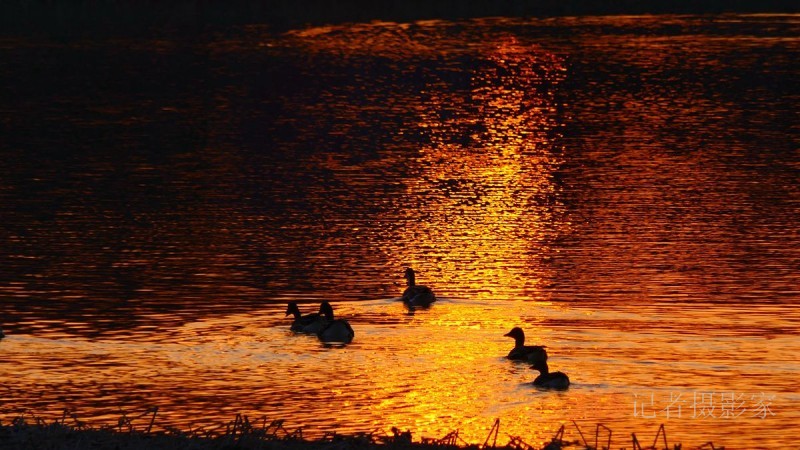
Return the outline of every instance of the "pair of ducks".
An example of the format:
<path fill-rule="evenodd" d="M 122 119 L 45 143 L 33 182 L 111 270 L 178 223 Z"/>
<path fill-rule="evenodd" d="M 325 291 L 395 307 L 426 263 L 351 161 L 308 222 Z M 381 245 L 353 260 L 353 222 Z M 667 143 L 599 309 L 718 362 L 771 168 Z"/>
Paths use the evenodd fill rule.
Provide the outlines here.
<path fill-rule="evenodd" d="M 323 301 L 320 305 L 319 313 L 314 313 L 302 315 L 296 302 L 293 301 L 288 304 L 286 315 L 294 315 L 294 320 L 290 329 L 295 332 L 317 335 L 320 340 L 325 343 L 341 343 L 346 344 L 351 342 L 354 337 L 354 331 L 348 322 L 343 319 L 335 319 L 333 309 L 329 302 Z"/>
<path fill-rule="evenodd" d="M 561 372 L 550 372 L 547 363 L 547 353 L 544 346 L 528 346 L 524 345 L 525 336 L 523 331 L 520 327 L 515 327 L 508 333 L 503 336 L 515 338 L 515 346 L 507 356 L 508 359 L 525 361 L 532 363 L 532 368 L 540 372 L 540 375 L 533 381 L 533 385 L 542 388 L 562 390 L 567 389 L 570 383 L 568 376 Z"/>

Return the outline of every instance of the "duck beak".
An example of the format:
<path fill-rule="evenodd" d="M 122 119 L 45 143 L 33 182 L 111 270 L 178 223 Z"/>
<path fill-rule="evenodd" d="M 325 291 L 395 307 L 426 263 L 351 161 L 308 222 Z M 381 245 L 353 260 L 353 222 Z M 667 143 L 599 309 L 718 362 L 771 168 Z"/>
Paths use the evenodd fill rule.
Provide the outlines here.
<path fill-rule="evenodd" d="M 511 332 L 504 334 L 505 337 L 511 337 Z"/>

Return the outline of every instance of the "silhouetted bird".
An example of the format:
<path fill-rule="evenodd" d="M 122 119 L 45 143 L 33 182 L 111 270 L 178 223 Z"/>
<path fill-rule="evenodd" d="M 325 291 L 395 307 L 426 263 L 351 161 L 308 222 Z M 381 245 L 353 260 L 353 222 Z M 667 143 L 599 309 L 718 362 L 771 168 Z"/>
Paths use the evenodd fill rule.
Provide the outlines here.
<path fill-rule="evenodd" d="M 327 323 L 317 334 L 320 340 L 327 343 L 350 343 L 354 337 L 354 331 L 348 322 L 343 319 L 335 319 L 333 309 L 327 301 L 323 301 L 320 306 L 320 312 L 325 318 Z"/>
<path fill-rule="evenodd" d="M 315 334 L 320 331 L 327 321 L 324 316 L 319 313 L 313 313 L 305 315 L 302 315 L 296 302 L 293 301 L 288 303 L 286 314 L 287 316 L 291 314 L 294 316 L 294 320 L 290 328 L 293 331 L 298 332 Z"/>
<path fill-rule="evenodd" d="M 532 362 L 543 357 L 546 361 L 546 353 L 545 346 L 528 346 L 524 345 L 525 337 L 523 330 L 518 327 L 514 327 L 511 331 L 503 336 L 515 338 L 515 347 L 508 353 L 507 359 L 528 361 Z"/>
<path fill-rule="evenodd" d="M 546 360 L 546 352 L 545 354 L 545 358 L 536 360 L 531 368 L 539 371 L 540 375 L 533 381 L 533 385 L 540 388 L 563 390 L 567 389 L 570 385 L 570 381 L 567 375 L 561 372 L 549 372 L 548 366 Z"/>
<path fill-rule="evenodd" d="M 401 300 L 410 306 L 427 306 L 436 301 L 436 298 L 433 292 L 429 287 L 415 284 L 415 271 L 411 268 L 407 268 L 404 276 L 407 281 L 408 286 L 405 290 Z"/>

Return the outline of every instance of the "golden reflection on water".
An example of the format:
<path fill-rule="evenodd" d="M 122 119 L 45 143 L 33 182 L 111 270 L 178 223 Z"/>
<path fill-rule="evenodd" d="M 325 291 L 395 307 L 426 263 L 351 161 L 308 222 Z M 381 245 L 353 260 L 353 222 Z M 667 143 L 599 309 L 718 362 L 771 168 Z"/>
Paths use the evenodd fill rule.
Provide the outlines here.
<path fill-rule="evenodd" d="M 158 424 L 186 429 L 213 429 L 241 412 L 252 418 L 286 418 L 288 427 L 304 427 L 307 437 L 318 436 L 336 426 L 339 432 L 387 431 L 389 425 L 413 430 L 416 437 L 441 437 L 457 428 L 466 442 L 483 442 L 495 418 L 502 418 L 502 433 L 523 437 L 528 443 L 545 443 L 560 425 L 573 419 L 590 429 L 598 419 L 618 433 L 655 431 L 658 420 L 646 421 L 632 415 L 634 395 L 668 397 L 670 393 L 735 392 L 742 394 L 774 393 L 777 420 L 791 420 L 793 387 L 777 385 L 792 353 L 791 336 L 775 337 L 766 348 L 758 331 L 740 326 L 737 309 L 721 305 L 678 318 L 676 323 L 653 322 L 653 318 L 669 317 L 671 307 L 587 311 L 518 302 L 500 305 L 477 301 L 443 300 L 431 309 L 409 316 L 395 300 L 335 304 L 356 329 L 356 341 L 344 348 L 325 348 L 314 337 L 292 335 L 279 305 L 259 313 L 237 314 L 191 323 L 164 333 L 139 333 L 117 339 L 91 340 L 53 336 L 8 336 L 2 343 L 4 355 L 16 364 L 0 364 L 0 376 L 20 376 L 18 387 L 38 394 L 39 400 L 27 401 L 28 409 L 46 417 L 61 415 L 47 407 L 57 402 L 74 408 L 76 416 L 93 424 L 115 423 L 122 413 L 132 414 L 158 405 Z M 513 342 L 501 335 L 517 324 L 526 329 L 530 343 L 548 344 L 551 368 L 568 373 L 574 384 L 567 392 L 538 391 L 529 384 L 536 374 L 526 365 L 504 359 Z M 672 419 L 668 428 L 674 439 L 693 442 L 722 436 L 707 429 L 712 423 L 695 420 L 687 413 L 680 420 Z M 753 431 L 764 422 L 744 416 L 736 423 Z M 508 314 L 509 309 L 529 312 L 523 322 Z M 774 313 L 765 307 L 748 310 L 769 317 Z M 2 390 L 3 398 L 15 405 L 15 393 Z M 715 333 L 686 333 L 691 328 L 719 330 Z M 787 318 L 778 326 L 791 326 L 796 317 Z M 757 355 L 744 361 L 741 353 Z M 384 322 L 381 317 L 403 318 Z"/>
<path fill-rule="evenodd" d="M 396 426 L 426 437 L 440 437 L 458 428 L 465 442 L 482 442 L 496 417 L 502 419 L 502 431 L 541 446 L 563 422 L 606 423 L 619 435 L 654 432 L 659 421 L 633 416 L 634 395 L 702 392 L 774 393 L 776 418 L 710 422 L 685 417 L 669 422 L 669 434 L 694 445 L 741 431 L 749 435 L 732 442 L 787 443 L 783 430 L 797 422 L 798 314 L 792 303 L 796 294 L 796 184 L 790 169 L 797 159 L 761 148 L 743 162 L 747 142 L 726 134 L 725 109 L 744 108 L 714 81 L 752 68 L 719 69 L 718 58 L 741 51 L 735 44 L 693 35 L 695 45 L 665 45 L 664 37 L 629 39 L 660 18 L 563 19 L 570 42 L 557 22 L 496 19 L 466 23 L 362 24 L 316 28 L 263 38 L 257 30 L 242 40 L 209 44 L 218 90 L 212 112 L 181 124 L 209 123 L 208 145 L 187 153 L 182 140 L 175 155 L 118 167 L 117 161 L 79 161 L 77 188 L 62 184 L 59 165 L 52 162 L 52 191 L 15 200 L 32 211 L 13 237 L 17 279 L 0 289 L 15 300 L 17 322 L 0 345 L 0 378 L 3 421 L 26 411 L 59 417 L 61 407 L 75 408 L 78 417 L 113 424 L 124 413 L 158 406 L 162 426 L 215 428 L 239 414 L 283 420 L 315 437 L 332 429 L 349 434 Z M 325 347 L 314 337 L 292 335 L 284 314 L 286 301 L 297 300 L 308 313 L 324 298 L 357 330 L 354 343 L 342 348 Z M 504 360 L 513 342 L 502 334 L 522 325 L 531 344 L 547 344 L 551 369 L 567 372 L 574 385 L 567 392 L 542 392 L 529 385 L 535 374 L 528 366 Z M 432 286 L 441 300 L 428 310 L 409 311 L 398 303 L 404 266 L 417 268 L 418 282 Z M 712 76 L 679 63 L 688 50 Z M 673 18 L 680 26 L 705 27 L 705 19 Z M 110 187 L 80 177 L 116 180 L 108 198 L 98 193 Z M 784 130 L 758 129 L 779 146 Z M 35 202 L 50 196 L 66 200 L 37 209 Z M 598 39 L 593 27 L 622 29 Z M 37 193 L 38 178 L 17 189 Z M 771 181 L 766 187 L 753 183 L 758 174 Z M 98 220 L 91 209 L 107 208 Z M 100 231 L 85 238 L 86 227 Z"/>
<path fill-rule="evenodd" d="M 159 406 L 159 426 L 176 426 L 183 429 L 213 429 L 239 413 L 252 417 L 285 418 L 290 427 L 304 427 L 307 437 L 318 436 L 335 426 L 341 432 L 386 431 L 389 426 L 412 429 L 417 437 L 441 437 L 457 428 L 466 442 L 482 442 L 495 418 L 502 418 L 502 433 L 524 437 L 528 443 L 544 443 L 561 424 L 573 419 L 590 428 L 599 419 L 617 433 L 654 431 L 659 422 L 632 417 L 633 394 L 666 397 L 671 393 L 734 392 L 744 394 L 775 393 L 774 408 L 780 420 L 791 420 L 793 386 L 780 383 L 788 361 L 797 356 L 790 336 L 774 336 L 766 347 L 759 329 L 750 329 L 737 318 L 742 312 L 726 305 L 709 306 L 666 322 L 675 309 L 667 306 L 592 310 L 562 308 L 519 301 L 504 304 L 445 299 L 430 309 L 409 316 L 395 300 L 337 303 L 335 309 L 355 326 L 357 339 L 346 348 L 325 348 L 312 336 L 297 336 L 290 333 L 280 305 L 254 313 L 212 318 L 162 332 L 137 332 L 115 339 L 89 340 L 75 337 L 10 335 L 2 341 L 3 355 L 15 364 L 0 364 L 0 376 L 19 378 L 14 391 L 4 387 L 2 397 L 16 405 L 16 388 L 38 393 L 38 400 L 26 400 L 27 409 L 45 416 L 61 416 L 48 405 L 74 405 L 75 416 L 94 424 L 114 423 L 121 415 Z M 551 369 L 569 373 L 574 385 L 566 392 L 538 391 L 528 384 L 536 374 L 526 365 L 504 359 L 513 342 L 502 335 L 517 324 L 526 328 L 529 342 L 549 345 Z M 710 423 L 692 419 L 687 413 L 681 420 L 670 420 L 670 435 L 685 442 L 721 436 L 708 430 Z M 789 315 L 778 324 L 770 307 L 748 308 L 748 313 L 772 317 L 765 326 L 791 327 L 797 317 Z M 760 427 L 758 419 L 742 418 L 736 423 L 753 431 Z M 522 319 L 508 315 L 509 311 L 528 311 Z M 5 414 L 23 413 L 9 409 Z M 742 354 L 754 355 L 743 361 Z"/>
<path fill-rule="evenodd" d="M 412 171 L 419 174 L 407 180 L 405 196 L 420 201 L 404 211 L 409 226 L 400 230 L 400 241 L 408 244 L 385 249 L 398 261 L 421 269 L 449 289 L 447 295 L 468 296 L 474 299 L 511 298 L 523 291 L 532 298 L 541 299 L 544 295 L 536 288 L 551 276 L 542 260 L 549 256 L 546 241 L 566 228 L 553 177 L 559 165 L 558 131 L 561 126 L 554 94 L 565 75 L 565 67 L 560 58 L 541 49 L 523 45 L 510 36 L 493 44 L 471 76 L 470 89 L 465 98 L 439 98 L 440 90 L 422 98 L 418 127 L 424 131 L 428 144 L 421 146 Z M 475 116 L 442 115 L 455 102 Z M 527 255 L 526 259 L 510 261 L 511 256 Z"/>

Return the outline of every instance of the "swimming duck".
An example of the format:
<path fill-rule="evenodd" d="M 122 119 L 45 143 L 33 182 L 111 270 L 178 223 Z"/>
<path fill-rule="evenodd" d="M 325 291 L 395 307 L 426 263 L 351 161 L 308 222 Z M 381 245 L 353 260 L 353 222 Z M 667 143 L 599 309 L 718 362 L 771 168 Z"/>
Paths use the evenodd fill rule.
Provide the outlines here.
<path fill-rule="evenodd" d="M 503 336 L 515 338 L 515 346 L 509 353 L 507 356 L 508 359 L 517 360 L 529 361 L 533 362 L 534 360 L 544 358 L 545 362 L 547 357 L 546 353 L 545 346 L 528 346 L 524 345 L 525 337 L 523 330 L 518 327 L 514 327 L 511 331 Z"/>
<path fill-rule="evenodd" d="M 532 368 L 539 371 L 540 375 L 533 381 L 533 385 L 540 388 L 562 390 L 569 388 L 570 382 L 568 376 L 561 372 L 549 372 L 548 366 L 546 360 L 546 352 L 544 359 L 540 358 L 534 362 Z"/>
<path fill-rule="evenodd" d="M 326 323 L 324 327 L 316 333 L 320 340 L 327 343 L 350 343 L 354 337 L 354 331 L 348 322 L 343 319 L 335 319 L 333 309 L 327 301 L 323 301 L 320 307 L 320 313 L 326 319 Z"/>
<path fill-rule="evenodd" d="M 321 330 L 327 321 L 324 316 L 319 313 L 313 313 L 303 316 L 300 311 L 296 302 L 292 301 L 288 303 L 286 315 L 294 315 L 294 320 L 290 328 L 294 332 L 310 333 L 314 334 Z"/>
<path fill-rule="evenodd" d="M 427 306 L 436 301 L 436 298 L 433 292 L 429 287 L 415 284 L 415 271 L 411 268 L 407 268 L 404 277 L 407 281 L 408 286 L 405 290 L 402 297 L 402 301 L 410 306 Z"/>

